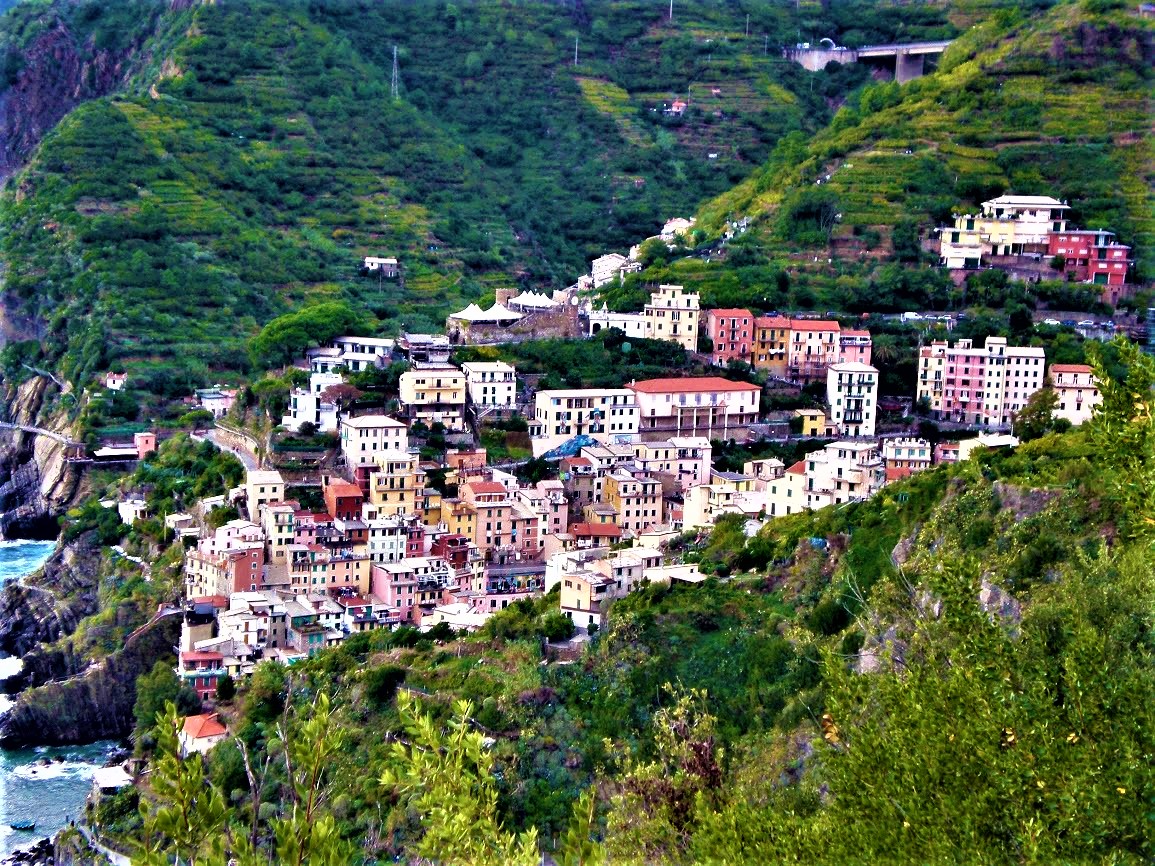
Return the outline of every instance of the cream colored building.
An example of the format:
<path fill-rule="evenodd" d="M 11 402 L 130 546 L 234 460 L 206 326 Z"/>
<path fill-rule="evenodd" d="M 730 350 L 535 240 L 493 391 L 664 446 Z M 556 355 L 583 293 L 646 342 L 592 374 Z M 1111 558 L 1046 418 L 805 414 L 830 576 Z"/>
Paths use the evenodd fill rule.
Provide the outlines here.
<path fill-rule="evenodd" d="M 649 473 L 671 477 L 682 490 L 708 481 L 712 459 L 712 447 L 708 438 L 699 437 L 672 437 L 662 441 L 637 443 L 633 445 L 635 465 Z"/>
<path fill-rule="evenodd" d="M 636 534 L 648 527 L 660 524 L 663 518 L 663 500 L 660 480 L 643 474 L 633 474 L 623 469 L 617 469 L 603 478 L 603 503 L 616 511 L 615 523 L 625 532 Z"/>
<path fill-rule="evenodd" d="M 1097 386 L 1092 368 L 1088 365 L 1076 364 L 1054 364 L 1048 369 L 1052 386 L 1058 398 L 1058 403 L 1053 413 L 1054 417 L 1062 418 L 1077 426 L 1091 419 L 1094 407 L 1101 403 L 1102 397 Z"/>
<path fill-rule="evenodd" d="M 465 430 L 464 412 L 466 397 L 466 374 L 456 368 L 446 364 L 419 364 L 413 369 L 401 374 L 399 401 L 410 421 L 420 420 L 428 424 L 441 423 L 449 430 Z"/>
<path fill-rule="evenodd" d="M 600 442 L 634 442 L 638 432 L 638 408 L 634 393 L 629 389 L 561 389 L 540 391 L 536 394 L 534 416 L 530 424 L 534 455 L 539 456 L 577 436 L 588 436 Z"/>
<path fill-rule="evenodd" d="M 644 308 L 643 314 L 647 322 L 647 335 L 652 339 L 674 341 L 690 352 L 697 351 L 699 328 L 700 295 L 696 292 L 688 292 L 682 286 L 661 285 L 657 291 L 651 293 L 650 301 Z"/>
<path fill-rule="evenodd" d="M 874 437 L 877 421 L 877 403 L 879 380 L 879 371 L 871 365 L 854 362 L 832 364 L 827 371 L 827 398 L 830 414 L 830 422 L 839 436 L 858 437 Z"/>
<path fill-rule="evenodd" d="M 1030 252 L 1047 253 L 1048 233 L 1067 231 L 1067 204 L 1047 196 L 1026 196 L 1005 195 L 982 203 L 980 214 L 955 215 L 953 226 L 941 229 L 940 262 L 948 268 L 979 268 L 985 257 L 1017 255 Z"/>
<path fill-rule="evenodd" d="M 388 451 L 406 451 L 408 447 L 408 428 L 403 422 L 385 415 L 378 414 L 359 416 L 341 419 L 339 429 L 341 451 L 347 466 L 353 467 L 376 463 L 376 454 Z"/>
<path fill-rule="evenodd" d="M 759 419 L 761 388 L 753 384 L 707 376 L 703 377 L 677 377 L 654 379 L 631 383 L 628 387 L 636 396 L 639 414 L 639 433 L 646 439 L 656 440 L 671 437 L 744 438 L 747 427 Z"/>
<path fill-rule="evenodd" d="M 726 514 L 742 514 L 749 517 L 756 517 L 767 510 L 768 498 L 765 492 L 757 490 L 755 477 L 749 475 L 715 470 L 711 474 L 710 483 L 692 487 L 686 492 L 684 504 L 683 525 L 685 529 L 706 528 L 712 527 L 719 516 Z"/>
<path fill-rule="evenodd" d="M 260 508 L 267 503 L 284 501 L 285 483 L 278 471 L 250 470 L 246 475 L 245 490 L 247 505 L 250 517 L 254 521 L 260 520 Z"/>
<path fill-rule="evenodd" d="M 513 408 L 516 404 L 517 385 L 515 368 L 504 362 L 466 362 L 461 366 L 466 378 L 469 398 L 473 405 L 480 408 Z"/>

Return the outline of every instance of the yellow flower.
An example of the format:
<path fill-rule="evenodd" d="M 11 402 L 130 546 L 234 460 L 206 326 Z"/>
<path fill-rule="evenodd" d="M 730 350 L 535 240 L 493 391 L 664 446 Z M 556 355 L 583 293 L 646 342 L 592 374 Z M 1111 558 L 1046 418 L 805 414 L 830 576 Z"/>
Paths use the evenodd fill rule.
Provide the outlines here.
<path fill-rule="evenodd" d="M 1117 787 L 1117 793 L 1121 795 L 1125 795 L 1127 790 L 1123 787 Z"/>

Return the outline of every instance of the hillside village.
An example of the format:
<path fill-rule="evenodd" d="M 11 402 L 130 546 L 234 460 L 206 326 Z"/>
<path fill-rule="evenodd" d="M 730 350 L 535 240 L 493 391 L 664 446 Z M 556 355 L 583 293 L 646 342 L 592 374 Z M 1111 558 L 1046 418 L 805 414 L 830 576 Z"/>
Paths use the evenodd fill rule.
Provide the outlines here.
<path fill-rule="evenodd" d="M 608 603 L 648 584 L 706 580 L 696 564 L 682 561 L 682 538 L 709 531 L 722 516 L 737 515 L 750 537 L 773 517 L 868 499 L 888 484 L 939 464 L 966 460 L 977 450 L 1016 447 L 1012 426 L 1042 388 L 1054 391 L 1053 417 L 1073 426 L 1087 421 L 1100 399 L 1089 365 L 1047 364 L 1042 347 L 1008 345 L 1007 338 L 933 340 L 919 349 L 912 399 L 934 419 L 965 432 L 961 439 L 932 442 L 909 431 L 880 433 L 879 370 L 871 364 L 872 334 L 833 321 L 731 309 L 701 309 L 698 293 L 673 285 L 657 286 L 642 313 L 613 313 L 590 302 L 591 292 L 628 270 L 630 258 L 594 261 L 591 274 L 555 297 L 510 293 L 487 311 L 474 305 L 448 318 L 446 335 L 406 333 L 394 339 L 342 336 L 309 351 L 296 365 L 308 382 L 292 391 L 281 427 L 292 433 L 335 437 L 336 455 L 326 465 L 284 473 L 261 463 L 250 442 L 229 440 L 250 458 L 244 484 L 199 505 L 199 514 L 167 515 L 166 523 L 188 540 L 184 564 L 185 608 L 177 674 L 204 700 L 212 702 L 223 678 L 247 676 L 263 658 L 291 664 L 368 629 L 475 630 L 515 602 L 558 590 L 558 612 L 571 623 L 572 640 L 582 641 L 604 625 Z M 590 335 L 614 327 L 628 336 L 669 341 L 720 369 L 739 361 L 773 381 L 825 389 L 825 408 L 795 410 L 791 430 L 796 439 L 816 446 L 790 465 L 774 457 L 748 459 L 737 472 L 718 468 L 713 454 L 718 443 L 755 443 L 767 434 L 761 386 L 709 374 L 628 382 L 624 387 L 527 390 L 515 366 L 503 361 L 451 362 L 456 341 L 490 335 L 543 316 Z M 533 456 L 548 467 L 546 477 L 529 483 L 518 478 L 518 462 L 494 463 L 472 437 L 479 419 L 525 417 Z M 348 376 L 402 364 L 396 412 L 352 412 L 341 404 Z M 993 227 L 965 216 L 967 241 L 943 234 L 944 261 L 960 246 L 982 247 L 980 255 L 1031 255 L 1029 244 L 993 242 Z M 1110 238 L 1097 232 L 1085 240 L 1106 255 L 1071 265 L 1111 276 L 1093 281 L 1116 290 Z M 200 407 L 219 420 L 230 410 L 236 391 L 212 389 L 197 393 Z M 440 461 L 425 460 L 417 443 L 434 429 L 454 441 Z M 1028 217 L 995 212 L 995 202 L 983 212 L 1008 240 Z M 1032 242 L 1050 250 L 1073 232 L 1059 221 Z M 214 508 L 237 508 L 237 517 L 209 530 L 205 518 Z M 119 503 L 125 522 L 146 518 L 143 499 Z M 302 504 L 288 490 L 319 490 L 313 505 Z M 366 267 L 397 268 L 393 259 L 376 259 Z M 430 485 L 430 473 L 443 475 L 444 484 Z"/>

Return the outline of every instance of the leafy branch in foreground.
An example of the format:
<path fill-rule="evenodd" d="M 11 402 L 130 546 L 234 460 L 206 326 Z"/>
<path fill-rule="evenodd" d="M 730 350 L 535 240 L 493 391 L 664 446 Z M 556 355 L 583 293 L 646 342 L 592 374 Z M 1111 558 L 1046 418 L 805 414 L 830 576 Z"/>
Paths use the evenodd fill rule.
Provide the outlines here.
<path fill-rule="evenodd" d="M 508 864 L 515 866 L 536 866 L 540 861 L 536 828 L 517 834 L 504 830 L 498 817 L 498 795 L 493 773 L 493 758 L 485 737 L 473 729 L 471 703 L 462 700 L 454 703 L 454 714 L 446 729 L 442 729 L 429 714 L 423 714 L 416 699 L 403 691 L 398 694 L 397 707 L 409 742 L 394 742 L 390 764 L 381 775 L 381 785 L 400 796 L 401 802 L 420 818 L 425 833 L 413 852 L 429 861 L 477 865 Z M 601 846 L 591 838 L 596 824 L 596 801 L 591 787 L 574 804 L 574 817 L 554 858 L 564 866 L 597 866 L 605 861 Z"/>

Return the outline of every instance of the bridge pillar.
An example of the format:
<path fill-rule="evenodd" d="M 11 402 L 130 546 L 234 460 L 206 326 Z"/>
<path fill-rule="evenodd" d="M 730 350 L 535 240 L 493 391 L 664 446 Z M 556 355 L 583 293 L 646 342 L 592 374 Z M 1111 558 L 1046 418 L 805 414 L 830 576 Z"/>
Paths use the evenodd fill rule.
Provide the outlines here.
<path fill-rule="evenodd" d="M 895 80 L 901 84 L 922 76 L 924 72 L 924 54 L 911 54 L 901 50 L 896 53 Z"/>

